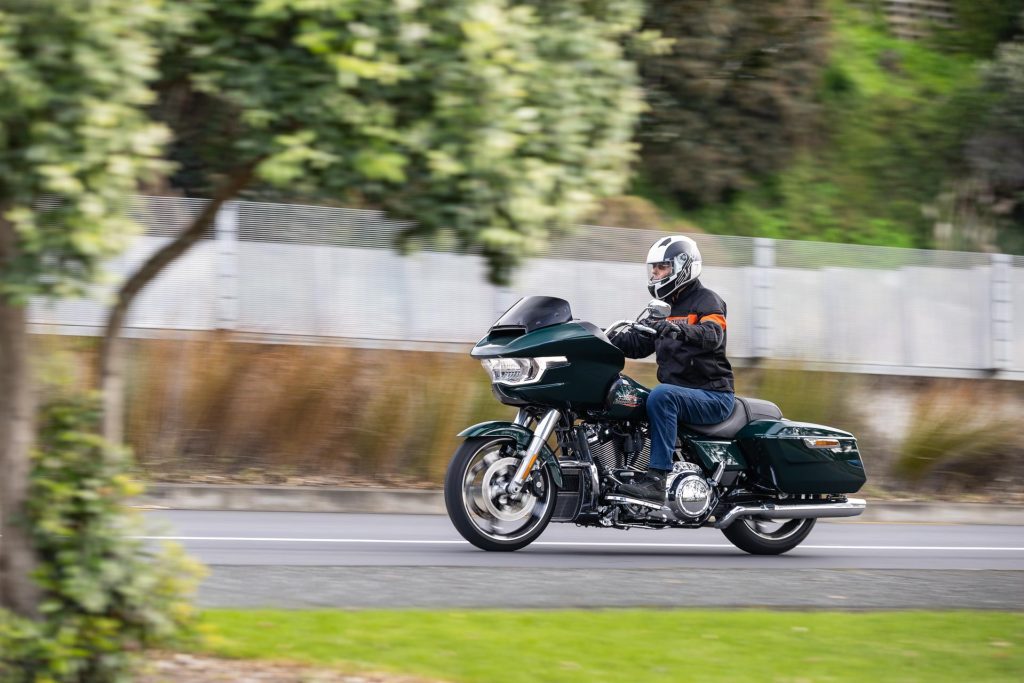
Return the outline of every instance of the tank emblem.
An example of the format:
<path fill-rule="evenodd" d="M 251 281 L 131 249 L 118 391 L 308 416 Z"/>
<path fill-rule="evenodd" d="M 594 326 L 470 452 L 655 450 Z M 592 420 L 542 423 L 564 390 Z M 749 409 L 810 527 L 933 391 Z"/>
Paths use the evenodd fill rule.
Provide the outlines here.
<path fill-rule="evenodd" d="M 626 387 L 619 390 L 616 395 L 614 404 L 632 408 L 638 407 L 641 402 L 640 396 L 631 388 Z"/>

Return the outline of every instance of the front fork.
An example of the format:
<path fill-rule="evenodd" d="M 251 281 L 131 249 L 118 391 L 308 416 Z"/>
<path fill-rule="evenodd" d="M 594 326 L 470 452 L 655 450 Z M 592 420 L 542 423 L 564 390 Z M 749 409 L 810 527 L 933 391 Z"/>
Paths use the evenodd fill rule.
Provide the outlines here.
<path fill-rule="evenodd" d="M 547 412 L 538 422 L 534 430 L 532 437 L 521 462 L 514 476 L 507 486 L 507 491 L 511 496 L 516 497 L 520 494 L 542 448 L 550 436 L 558 422 L 561 413 L 557 410 L 553 409 Z M 527 412 L 521 409 L 517 415 L 515 422 L 525 427 L 528 420 Z"/>

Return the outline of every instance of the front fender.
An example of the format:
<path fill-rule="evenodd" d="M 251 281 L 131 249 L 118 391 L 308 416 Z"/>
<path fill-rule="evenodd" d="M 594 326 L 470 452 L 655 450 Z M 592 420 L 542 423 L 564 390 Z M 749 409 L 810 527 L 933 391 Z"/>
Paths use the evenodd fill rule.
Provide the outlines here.
<path fill-rule="evenodd" d="M 533 432 L 526 428 L 513 422 L 501 421 L 489 421 L 474 425 L 463 430 L 457 435 L 465 438 L 490 437 L 509 437 L 516 441 L 519 450 L 525 450 L 533 436 Z M 548 446 L 544 443 L 538 456 L 554 482 L 560 489 L 563 485 L 562 472 L 557 458 Z"/>

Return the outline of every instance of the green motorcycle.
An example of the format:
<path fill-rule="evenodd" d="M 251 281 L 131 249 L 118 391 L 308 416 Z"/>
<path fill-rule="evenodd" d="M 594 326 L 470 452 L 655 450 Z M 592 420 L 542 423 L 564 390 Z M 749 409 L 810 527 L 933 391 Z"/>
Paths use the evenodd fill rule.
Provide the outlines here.
<path fill-rule="evenodd" d="M 624 329 L 655 335 L 648 323 L 668 315 L 668 304 L 655 300 L 633 321 L 620 321 L 606 330 L 573 318 L 568 302 L 554 297 L 524 297 L 502 315 L 471 351 L 489 373 L 495 399 L 518 410 L 514 421 L 494 421 L 473 425 L 459 434 L 464 440 L 449 464 L 445 480 L 445 502 L 450 519 L 463 537 L 482 550 L 515 551 L 532 543 L 552 521 L 588 526 L 623 528 L 696 528 L 714 525 L 738 548 L 752 554 L 782 554 L 802 543 L 820 517 L 853 517 L 864 512 L 866 501 L 845 496 L 859 490 L 867 478 L 854 435 L 831 427 L 786 420 L 776 404 L 737 396 L 731 416 L 717 425 L 680 424 L 672 471 L 666 482 L 666 499 L 662 504 L 620 494 L 619 487 L 647 469 L 650 450 L 650 431 L 644 404 L 650 390 L 622 373 L 626 357 L 608 339 Z"/>

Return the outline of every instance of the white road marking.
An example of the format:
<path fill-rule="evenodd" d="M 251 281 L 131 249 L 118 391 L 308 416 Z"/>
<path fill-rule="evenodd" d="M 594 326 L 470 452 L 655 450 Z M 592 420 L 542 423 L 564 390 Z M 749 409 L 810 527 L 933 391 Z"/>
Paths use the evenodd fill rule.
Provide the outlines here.
<path fill-rule="evenodd" d="M 467 545 L 468 541 L 456 540 L 375 539 L 331 538 L 246 537 L 182 536 L 134 536 L 133 538 L 145 540 L 199 541 L 297 543 L 370 544 L 447 545 Z M 1024 551 L 1024 547 L 931 546 L 838 545 L 801 545 L 798 549 L 844 550 L 888 550 L 921 551 Z M 665 548 L 719 548 L 734 549 L 731 544 L 677 543 L 651 543 L 539 541 L 530 544 L 534 546 L 578 547 Z"/>

